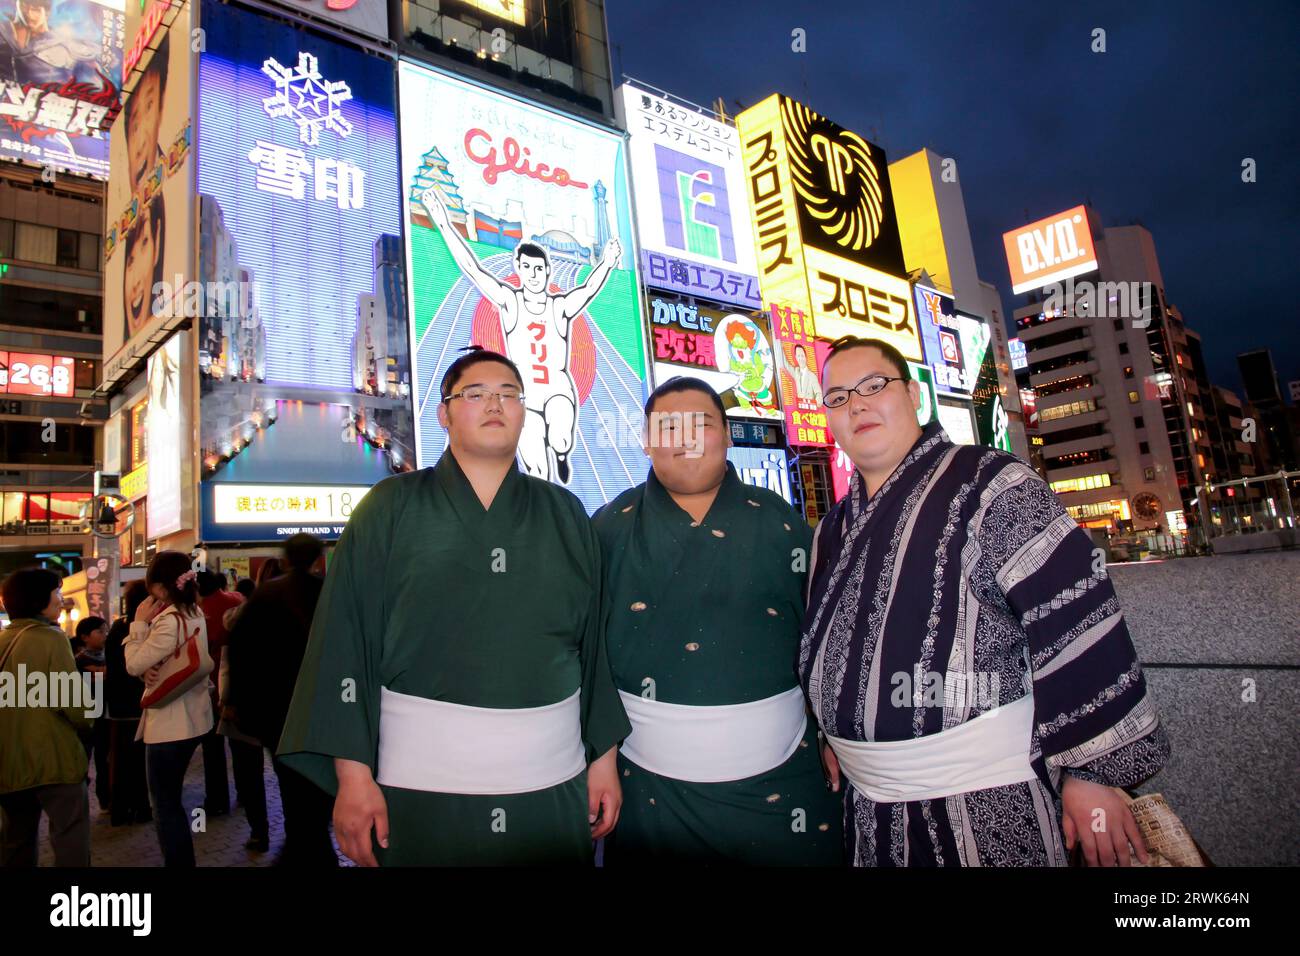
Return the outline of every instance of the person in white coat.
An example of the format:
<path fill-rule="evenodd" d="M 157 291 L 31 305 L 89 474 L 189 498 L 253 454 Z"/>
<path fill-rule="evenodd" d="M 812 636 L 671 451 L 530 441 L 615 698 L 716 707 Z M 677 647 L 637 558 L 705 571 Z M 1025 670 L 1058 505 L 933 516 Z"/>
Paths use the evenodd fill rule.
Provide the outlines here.
<path fill-rule="evenodd" d="M 148 787 L 165 866 L 195 866 L 190 822 L 182 801 L 184 775 L 197 746 L 214 725 L 208 680 L 202 680 L 177 698 L 163 705 L 144 708 L 137 739 L 144 739 Z M 151 595 L 140 604 L 124 646 L 126 669 L 133 676 L 143 676 L 148 689 L 157 684 L 159 667 L 196 631 L 201 648 L 206 654 L 206 622 L 198 603 L 197 581 L 188 555 L 177 551 L 161 551 L 152 559 L 144 579 Z"/>

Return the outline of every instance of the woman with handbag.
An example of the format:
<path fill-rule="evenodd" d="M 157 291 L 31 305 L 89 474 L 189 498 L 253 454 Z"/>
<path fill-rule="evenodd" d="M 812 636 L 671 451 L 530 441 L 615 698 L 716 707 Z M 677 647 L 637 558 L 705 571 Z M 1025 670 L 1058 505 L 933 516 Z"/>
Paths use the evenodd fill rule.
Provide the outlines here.
<path fill-rule="evenodd" d="M 145 742 L 147 780 L 165 866 L 195 866 L 190 822 L 182 802 L 182 788 L 187 767 L 202 738 L 214 725 L 209 686 L 212 663 L 207 647 L 205 618 L 198 606 L 197 580 L 188 555 L 177 551 L 161 551 L 152 560 L 144 577 L 150 596 L 140 604 L 124 646 L 127 673 L 144 677 L 146 690 L 141 700 L 142 716 L 137 737 Z"/>

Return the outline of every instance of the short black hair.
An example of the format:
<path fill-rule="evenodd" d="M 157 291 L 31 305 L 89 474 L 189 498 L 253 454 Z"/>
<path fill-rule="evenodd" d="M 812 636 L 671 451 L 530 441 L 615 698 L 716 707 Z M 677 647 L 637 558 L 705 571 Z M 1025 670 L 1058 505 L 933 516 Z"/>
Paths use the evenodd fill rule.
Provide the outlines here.
<path fill-rule="evenodd" d="M 56 573 L 46 568 L 30 567 L 13 571 L 0 586 L 0 595 L 6 612 L 11 620 L 40 617 L 49 605 L 52 594 L 62 586 L 62 578 Z"/>
<path fill-rule="evenodd" d="M 255 585 L 252 579 L 246 577 L 238 580 L 234 590 L 246 598 L 251 597 L 255 590 Z"/>
<path fill-rule="evenodd" d="M 544 260 L 549 273 L 551 265 L 549 255 L 544 247 L 536 243 L 530 242 L 521 242 L 516 248 L 513 255 L 513 259 L 516 263 L 520 257 L 524 255 L 535 258 L 540 258 Z"/>
<path fill-rule="evenodd" d="M 207 597 L 223 589 L 225 581 L 225 576 L 217 572 L 205 570 L 198 572 L 197 578 L 198 590 L 201 597 Z"/>
<path fill-rule="evenodd" d="M 77 624 L 75 630 L 75 637 L 81 638 L 98 628 L 102 627 L 107 623 L 103 618 L 95 616 L 89 616 L 80 620 Z"/>
<path fill-rule="evenodd" d="M 882 340 L 851 335 L 845 335 L 833 341 L 827 354 L 822 362 L 821 373 L 823 377 L 831 359 L 838 354 L 854 349 L 870 347 L 879 350 L 887 361 L 896 369 L 899 378 L 906 382 L 911 381 L 912 376 L 906 359 L 894 346 Z"/>
<path fill-rule="evenodd" d="M 693 391 L 702 393 L 710 398 L 720 417 L 725 421 L 726 413 L 721 399 L 716 391 L 701 379 L 689 376 L 680 376 L 668 380 L 656 387 L 647 400 L 644 407 L 644 412 L 647 420 L 652 413 L 657 400 L 668 395 Z"/>
<path fill-rule="evenodd" d="M 520 389 L 524 390 L 522 376 L 517 365 L 505 355 L 474 345 L 463 350 L 465 353 L 451 363 L 444 374 L 441 384 L 441 396 L 444 401 L 449 397 L 462 375 L 475 365 L 487 362 L 497 362 L 508 367 L 518 382 Z"/>
<path fill-rule="evenodd" d="M 139 606 L 150 596 L 147 586 L 143 580 L 137 579 L 127 584 L 123 592 L 125 608 L 125 618 L 128 622 L 133 621 Z"/>
<path fill-rule="evenodd" d="M 285 559 L 290 568 L 298 571 L 307 572 L 323 552 L 323 542 L 318 538 L 308 533 L 298 533 L 287 539 L 284 545 L 284 553 Z"/>

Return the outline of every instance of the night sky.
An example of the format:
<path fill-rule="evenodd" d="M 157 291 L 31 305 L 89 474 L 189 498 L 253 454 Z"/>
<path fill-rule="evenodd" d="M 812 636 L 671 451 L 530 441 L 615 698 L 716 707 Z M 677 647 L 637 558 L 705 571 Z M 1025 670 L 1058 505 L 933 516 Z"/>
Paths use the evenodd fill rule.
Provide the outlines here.
<path fill-rule="evenodd" d="M 1300 323 L 1294 291 L 1300 242 L 1300 3 L 1133 2 L 1005 2 L 818 0 L 798 9 L 792 3 L 606 0 L 613 69 L 706 107 L 721 95 L 732 113 L 782 91 L 882 146 L 891 162 L 924 147 L 956 159 L 980 277 L 998 285 L 1007 317 L 1026 299 L 1011 296 L 1002 232 L 1089 201 L 1107 226 L 1143 224 L 1154 238 L 1168 298 L 1202 337 L 1212 382 L 1242 391 L 1234 356 L 1250 348 L 1270 347 L 1285 397 L 1288 379 L 1300 379 Z M 805 29 L 807 53 L 791 52 L 791 30 Z M 1092 30 L 1105 28 L 1107 53 L 1092 53 Z M 1242 160 L 1256 159 L 1256 183 L 1242 183 Z"/>

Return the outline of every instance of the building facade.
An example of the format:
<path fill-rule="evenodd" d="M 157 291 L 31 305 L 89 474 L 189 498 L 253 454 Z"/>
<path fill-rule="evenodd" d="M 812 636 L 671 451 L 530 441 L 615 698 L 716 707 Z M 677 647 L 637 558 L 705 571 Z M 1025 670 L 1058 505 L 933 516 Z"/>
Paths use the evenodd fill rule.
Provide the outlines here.
<path fill-rule="evenodd" d="M 94 473 L 103 457 L 105 403 L 90 398 L 99 380 L 102 284 L 100 247 L 103 217 L 104 185 L 98 180 L 72 174 L 45 175 L 36 167 L 3 162 L 0 166 L 0 403 L 0 575 L 23 565 L 42 564 L 67 572 L 80 570 L 87 545 L 83 511 L 92 494 Z"/>

